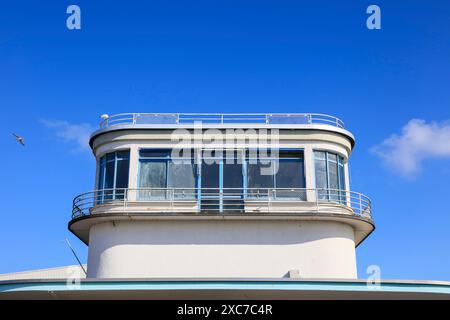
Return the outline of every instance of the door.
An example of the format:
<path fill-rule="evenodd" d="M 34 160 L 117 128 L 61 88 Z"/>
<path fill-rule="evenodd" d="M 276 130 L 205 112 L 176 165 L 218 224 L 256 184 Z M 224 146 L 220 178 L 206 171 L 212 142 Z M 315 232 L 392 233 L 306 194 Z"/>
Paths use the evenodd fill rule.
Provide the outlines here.
<path fill-rule="evenodd" d="M 234 159 L 231 161 L 227 161 L 222 157 L 213 161 L 203 158 L 201 167 L 200 182 L 201 188 L 199 192 L 200 204 L 201 211 L 206 212 L 242 212 L 244 208 L 243 195 L 244 180 L 243 175 L 243 166 Z"/>
<path fill-rule="evenodd" d="M 216 212 L 220 211 L 220 204 L 221 206 L 220 197 L 220 163 L 210 163 L 210 161 L 206 161 L 202 158 L 200 178 L 201 188 L 199 191 L 200 207 L 202 212 Z"/>
<path fill-rule="evenodd" d="M 242 212 L 244 208 L 243 195 L 243 168 L 242 164 L 234 163 L 230 164 L 225 162 L 224 161 L 221 168 L 223 177 L 221 186 L 223 194 L 222 201 L 222 211 L 227 212 L 235 211 Z"/>

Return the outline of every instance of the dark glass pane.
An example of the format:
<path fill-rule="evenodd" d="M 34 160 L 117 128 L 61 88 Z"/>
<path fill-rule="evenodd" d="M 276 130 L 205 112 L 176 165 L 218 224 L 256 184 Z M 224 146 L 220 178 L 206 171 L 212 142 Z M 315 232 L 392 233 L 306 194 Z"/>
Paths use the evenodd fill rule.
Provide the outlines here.
<path fill-rule="evenodd" d="M 107 189 L 114 188 L 114 181 L 115 167 L 115 163 L 113 162 L 108 162 L 106 163 L 105 178 L 105 183 L 104 188 Z"/>
<path fill-rule="evenodd" d="M 345 203 L 346 199 L 346 194 L 345 189 L 346 191 L 345 176 L 345 170 L 343 162 L 343 160 L 340 156 L 338 160 L 339 162 L 339 167 L 338 165 L 339 173 L 339 189 L 342 190 L 340 195 L 340 199 L 341 203 Z"/>
<path fill-rule="evenodd" d="M 288 197 L 304 199 L 306 195 L 304 190 L 297 190 L 300 188 L 305 188 L 305 183 L 303 161 L 295 160 L 279 160 L 279 166 L 278 171 L 275 176 L 276 189 L 276 197 Z M 278 188 L 288 188 L 285 190 L 278 190 Z"/>
<path fill-rule="evenodd" d="M 220 210 L 220 190 L 218 189 L 220 185 L 219 174 L 219 164 L 215 163 L 211 164 L 202 163 L 201 172 L 201 185 L 202 189 L 201 196 L 201 211 L 212 211 L 216 212 Z"/>
<path fill-rule="evenodd" d="M 149 158 L 168 158 L 171 153 L 171 150 L 169 149 L 141 149 L 139 153 L 140 153 L 140 157 Z"/>
<path fill-rule="evenodd" d="M 127 150 L 125 151 L 118 151 L 117 154 L 117 158 L 120 159 L 129 159 L 129 151 Z"/>
<path fill-rule="evenodd" d="M 123 198 L 125 193 L 124 189 L 128 188 L 129 168 L 129 161 L 128 159 L 126 160 L 118 160 L 117 162 L 116 185 L 116 198 Z"/>
<path fill-rule="evenodd" d="M 128 188 L 129 168 L 129 160 L 119 160 L 117 163 L 117 171 L 116 184 L 116 188 Z"/>
<path fill-rule="evenodd" d="M 223 186 L 225 189 L 230 188 L 237 188 L 242 189 L 243 185 L 242 164 L 224 164 L 223 169 Z M 232 191 L 236 193 L 236 190 Z"/>
<path fill-rule="evenodd" d="M 217 190 L 204 190 L 204 192 L 211 193 L 216 193 L 218 192 L 217 188 L 219 188 L 219 164 L 214 163 L 212 164 L 208 164 L 204 163 L 202 164 L 201 173 L 201 184 L 202 189 L 209 188 L 214 188 Z"/>
<path fill-rule="evenodd" d="M 244 209 L 243 196 L 243 181 L 242 164 L 234 163 L 236 164 L 223 164 L 223 192 L 224 194 L 222 207 L 224 212 L 232 212 L 241 211 Z"/>
<path fill-rule="evenodd" d="M 267 197 L 270 188 L 274 188 L 274 176 L 265 174 L 269 166 L 270 165 L 263 165 L 259 162 L 255 164 L 248 163 L 247 172 L 247 184 L 248 190 L 247 192 L 249 197 Z"/>
<path fill-rule="evenodd" d="M 114 161 L 115 159 L 115 153 L 113 152 L 114 153 L 110 153 L 106 154 L 106 161 Z"/>
<path fill-rule="evenodd" d="M 114 182 L 115 166 L 115 162 L 113 161 L 111 162 L 106 162 L 105 177 L 105 182 L 104 189 L 113 189 L 114 187 Z M 104 199 L 112 199 L 113 197 L 114 190 L 108 190 L 104 192 Z"/>
<path fill-rule="evenodd" d="M 283 151 L 279 151 L 279 158 L 288 158 L 303 159 L 303 151 L 301 150 L 285 150 Z"/>

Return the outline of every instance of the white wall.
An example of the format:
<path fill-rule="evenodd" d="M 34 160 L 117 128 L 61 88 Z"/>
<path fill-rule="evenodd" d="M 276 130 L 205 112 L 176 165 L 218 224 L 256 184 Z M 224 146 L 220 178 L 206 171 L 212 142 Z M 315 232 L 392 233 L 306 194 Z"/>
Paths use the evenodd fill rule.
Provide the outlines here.
<path fill-rule="evenodd" d="M 299 270 L 301 278 L 357 278 L 354 233 L 351 226 L 340 222 L 316 221 L 264 221 L 260 220 L 244 221 L 216 220 L 198 221 L 127 221 L 105 222 L 92 226 L 90 233 L 88 267 L 88 277 L 102 278 L 189 277 L 247 277 L 256 278 L 260 277 L 275 278 L 285 277 L 287 272 L 294 269 Z"/>
<path fill-rule="evenodd" d="M 85 274 L 82 268 L 78 265 L 70 265 L 72 266 L 54 267 L 56 268 L 40 269 L 32 270 L 10 273 L 4 274 L 0 274 L 0 281 L 12 280 L 35 279 L 70 279 L 85 278 Z M 83 267 L 86 271 L 87 266 L 84 263 Z"/>

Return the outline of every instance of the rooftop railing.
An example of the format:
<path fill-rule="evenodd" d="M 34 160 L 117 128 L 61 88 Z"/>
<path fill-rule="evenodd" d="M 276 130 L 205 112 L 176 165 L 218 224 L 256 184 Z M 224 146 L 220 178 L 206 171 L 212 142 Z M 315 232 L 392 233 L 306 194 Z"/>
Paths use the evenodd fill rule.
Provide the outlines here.
<path fill-rule="evenodd" d="M 202 113 L 124 113 L 112 115 L 104 115 L 99 128 L 105 128 L 117 125 L 136 124 L 147 125 L 155 125 L 160 124 L 171 125 L 200 123 L 209 124 L 319 124 L 328 125 L 340 128 L 344 128 L 344 122 L 336 117 L 324 114 L 308 113 L 283 114 L 277 113 L 265 114 L 261 113 L 245 114 Z"/>
<path fill-rule="evenodd" d="M 84 193 L 74 198 L 73 202 L 72 219 L 93 215 L 97 213 L 156 213 L 160 214 L 169 213 L 222 214 L 269 214 L 273 213 L 278 214 L 288 213 L 293 214 L 305 212 L 312 213 L 340 213 L 372 219 L 372 207 L 370 199 L 361 193 L 351 191 L 334 189 L 284 188 L 156 188 L 131 189 L 103 189 Z"/>

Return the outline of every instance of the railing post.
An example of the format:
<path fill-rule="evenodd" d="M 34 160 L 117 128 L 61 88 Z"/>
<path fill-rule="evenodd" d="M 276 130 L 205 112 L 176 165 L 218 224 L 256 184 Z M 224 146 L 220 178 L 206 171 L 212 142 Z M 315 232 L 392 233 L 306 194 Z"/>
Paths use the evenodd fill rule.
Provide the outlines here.
<path fill-rule="evenodd" d="M 319 198 L 318 189 L 315 189 L 315 197 L 316 207 L 316 211 L 319 212 Z"/>
<path fill-rule="evenodd" d="M 359 194 L 359 215 L 363 214 L 362 213 L 362 196 L 360 192 Z"/>
<path fill-rule="evenodd" d="M 128 193 L 128 189 L 124 189 L 124 192 L 123 197 L 124 197 L 123 202 L 124 206 L 123 204 L 123 209 L 124 213 L 127 207 Z"/>

